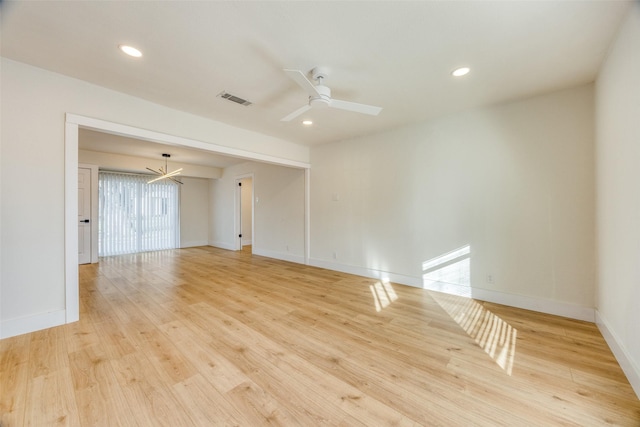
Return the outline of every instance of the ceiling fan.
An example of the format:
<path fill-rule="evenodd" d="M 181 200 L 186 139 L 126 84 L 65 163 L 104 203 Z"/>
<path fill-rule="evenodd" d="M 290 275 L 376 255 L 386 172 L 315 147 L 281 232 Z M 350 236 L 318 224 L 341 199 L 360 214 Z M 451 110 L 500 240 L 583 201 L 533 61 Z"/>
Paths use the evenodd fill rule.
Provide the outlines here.
<path fill-rule="evenodd" d="M 331 98 L 331 92 L 330 88 L 324 85 L 323 80 L 328 76 L 328 70 L 323 67 L 316 67 L 311 72 L 311 78 L 318 83 L 314 85 L 300 70 L 284 69 L 284 72 L 307 92 L 309 96 L 308 104 L 298 109 L 281 119 L 281 121 L 290 121 L 307 111 L 313 108 L 321 108 L 328 107 L 377 116 L 383 108 L 374 106 L 352 102 L 341 100 Z"/>

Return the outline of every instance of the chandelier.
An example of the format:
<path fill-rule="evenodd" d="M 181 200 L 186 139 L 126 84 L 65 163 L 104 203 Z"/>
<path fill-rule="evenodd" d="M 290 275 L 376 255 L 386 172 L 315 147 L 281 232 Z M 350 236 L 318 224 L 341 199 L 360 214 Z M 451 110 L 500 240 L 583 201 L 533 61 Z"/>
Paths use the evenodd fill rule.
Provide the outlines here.
<path fill-rule="evenodd" d="M 179 184 L 183 184 L 182 182 L 173 177 L 176 175 L 179 175 L 183 169 L 183 168 L 178 169 L 172 172 L 168 172 L 168 158 L 170 158 L 170 154 L 163 153 L 162 155 L 165 159 L 165 163 L 164 168 L 162 166 L 156 170 L 147 167 L 147 171 L 148 170 L 158 175 L 157 177 L 147 182 L 152 183 L 163 179 L 167 179 Z"/>

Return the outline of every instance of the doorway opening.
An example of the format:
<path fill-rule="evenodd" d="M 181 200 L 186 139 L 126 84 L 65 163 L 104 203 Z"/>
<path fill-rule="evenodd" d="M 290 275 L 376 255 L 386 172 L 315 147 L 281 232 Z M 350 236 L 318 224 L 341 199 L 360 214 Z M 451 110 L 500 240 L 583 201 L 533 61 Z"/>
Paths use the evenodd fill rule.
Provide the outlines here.
<path fill-rule="evenodd" d="M 65 119 L 65 190 L 64 194 L 65 206 L 64 234 L 65 288 L 65 316 L 64 323 L 70 323 L 79 320 L 78 239 L 78 160 L 79 128 L 129 137 L 166 145 L 191 148 L 233 157 L 262 162 L 301 169 L 305 171 L 305 252 L 305 264 L 309 256 L 309 185 L 310 167 L 309 163 L 286 159 L 273 156 L 191 139 L 154 131 L 83 116 L 67 113 Z"/>
<path fill-rule="evenodd" d="M 236 249 L 245 252 L 252 253 L 252 249 L 254 244 L 254 199 L 253 195 L 254 179 L 253 174 L 248 174 L 236 178 L 236 205 L 235 226 L 237 231 L 236 235 L 238 236 Z"/>

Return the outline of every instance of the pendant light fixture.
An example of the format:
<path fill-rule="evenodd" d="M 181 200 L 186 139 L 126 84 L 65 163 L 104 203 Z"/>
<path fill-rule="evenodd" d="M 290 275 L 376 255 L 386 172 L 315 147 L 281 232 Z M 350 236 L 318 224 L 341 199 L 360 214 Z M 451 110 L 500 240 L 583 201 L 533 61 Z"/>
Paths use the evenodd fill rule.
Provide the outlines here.
<path fill-rule="evenodd" d="M 165 159 L 165 165 L 163 169 L 162 165 L 158 170 L 155 170 L 150 168 L 146 168 L 150 171 L 160 176 L 148 181 L 148 183 L 152 183 L 156 181 L 164 179 L 168 179 L 174 182 L 180 184 L 184 184 L 178 180 L 174 178 L 175 175 L 179 175 L 183 169 L 183 168 L 178 169 L 172 172 L 168 172 L 168 158 L 170 158 L 170 154 L 163 153 L 162 155 Z"/>

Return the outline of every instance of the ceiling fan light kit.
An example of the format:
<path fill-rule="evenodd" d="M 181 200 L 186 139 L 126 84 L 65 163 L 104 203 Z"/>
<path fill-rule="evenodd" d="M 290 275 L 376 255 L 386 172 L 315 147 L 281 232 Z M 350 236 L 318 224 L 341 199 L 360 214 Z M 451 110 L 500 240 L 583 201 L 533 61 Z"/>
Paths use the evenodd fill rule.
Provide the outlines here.
<path fill-rule="evenodd" d="M 165 164 L 164 169 L 162 166 L 157 170 L 152 169 L 147 167 L 147 169 L 155 174 L 160 175 L 155 178 L 148 181 L 147 183 L 149 184 L 163 179 L 167 179 L 175 183 L 180 184 L 184 184 L 180 181 L 173 177 L 182 173 L 183 167 L 171 172 L 168 172 L 168 158 L 170 158 L 170 154 L 164 153 L 162 155 L 165 159 Z"/>
<path fill-rule="evenodd" d="M 317 108 L 322 108 L 329 107 L 331 102 L 331 91 L 329 87 L 319 84 L 315 86 L 318 96 L 309 98 L 309 106 Z"/>
<path fill-rule="evenodd" d="M 382 108 L 374 106 L 347 101 L 333 99 L 331 96 L 331 89 L 324 85 L 324 80 L 328 74 L 328 69 L 324 67 L 316 67 L 311 72 L 312 79 L 318 83 L 312 83 L 301 70 L 284 69 L 285 73 L 309 94 L 308 104 L 303 106 L 281 119 L 281 121 L 288 122 L 313 108 L 335 108 L 375 116 L 379 114 Z"/>

